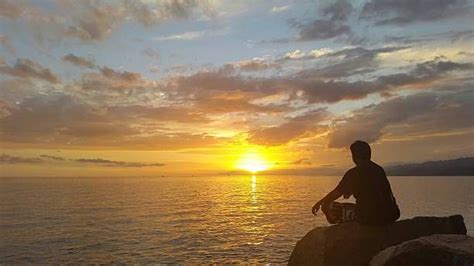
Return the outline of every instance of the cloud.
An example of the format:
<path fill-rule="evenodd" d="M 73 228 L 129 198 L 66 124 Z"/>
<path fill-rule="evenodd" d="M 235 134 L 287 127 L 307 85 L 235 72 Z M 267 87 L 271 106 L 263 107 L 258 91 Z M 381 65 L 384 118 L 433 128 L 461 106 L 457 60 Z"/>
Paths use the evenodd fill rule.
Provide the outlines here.
<path fill-rule="evenodd" d="M 205 123 L 209 122 L 205 114 L 193 109 L 183 107 L 109 106 L 93 106 L 71 96 L 58 93 L 54 95 L 38 95 L 32 98 L 26 99 L 17 104 L 1 106 L 1 111 L 6 114 L 0 117 L 0 125 L 2 129 L 0 133 L 0 138 L 3 145 L 26 145 L 32 147 L 43 147 L 54 148 L 69 147 L 97 149 L 104 148 L 174 150 L 201 147 L 208 147 L 222 143 L 225 139 L 214 137 L 196 130 L 189 132 L 189 128 L 169 130 L 170 122 L 188 124 Z"/>
<path fill-rule="evenodd" d="M 92 159 L 74 159 L 73 161 L 86 164 L 94 164 L 102 166 L 111 167 L 135 167 L 139 168 L 146 167 L 158 167 L 163 166 L 166 164 L 158 163 L 152 163 L 132 162 L 116 161 L 99 158 L 96 158 Z"/>
<path fill-rule="evenodd" d="M 299 30 L 297 41 L 302 41 L 323 40 L 333 38 L 342 35 L 346 35 L 351 33 L 351 30 L 349 26 L 343 24 L 335 23 L 334 21 L 326 20 L 315 20 L 311 22 L 303 24 L 299 23 L 294 26 Z"/>
<path fill-rule="evenodd" d="M 0 1 L 0 15 L 1 17 L 12 18 L 16 18 L 20 16 L 24 11 L 23 6 L 22 8 L 22 1 L 10 0 L 3 0 L 5 1 Z M 24 1 L 23 1 L 24 4 L 26 2 Z"/>
<path fill-rule="evenodd" d="M 311 165 L 312 163 L 310 159 L 306 158 L 300 158 L 302 159 L 298 159 L 291 162 L 292 165 Z"/>
<path fill-rule="evenodd" d="M 408 49 L 409 47 L 405 46 L 403 47 L 389 47 L 370 49 L 360 47 L 344 49 L 334 52 L 330 52 L 325 50 L 321 51 L 312 51 L 310 56 L 314 58 L 314 54 L 316 54 L 318 58 L 334 58 L 339 57 L 342 58 L 336 62 L 338 63 L 328 64 L 326 67 L 309 69 L 298 72 L 298 77 L 305 77 L 334 78 L 346 78 L 353 75 L 369 73 L 377 70 L 379 63 L 377 59 L 378 55 Z"/>
<path fill-rule="evenodd" d="M 299 86 L 310 103 L 322 102 L 333 103 L 343 100 L 350 99 L 361 99 L 372 93 L 383 93 L 392 90 L 404 88 L 412 88 L 410 89 L 424 88 L 428 85 L 443 78 L 448 73 L 454 71 L 465 71 L 472 70 L 474 64 L 466 63 L 458 63 L 446 60 L 434 60 L 416 64 L 412 69 L 407 72 L 382 75 L 372 80 L 366 81 L 336 81 L 332 80 L 326 81 L 322 81 L 317 79 L 311 79 L 306 71 L 299 74 L 299 78 L 294 81 Z"/>
<path fill-rule="evenodd" d="M 205 1 L 191 0 L 181 1 L 183 0 L 168 0 L 166 1 L 156 1 L 152 2 L 138 1 L 123 1 L 122 4 L 109 4 L 104 1 L 100 2 L 94 2 L 94 4 L 84 3 L 80 3 L 78 8 L 82 8 L 82 11 L 76 19 L 76 23 L 68 28 L 67 33 L 84 40 L 100 40 L 109 36 L 116 25 L 128 19 L 134 20 L 146 26 L 156 25 L 165 21 L 175 19 L 184 19 L 189 17 L 195 9 L 200 8 L 206 11 L 210 11 L 210 7 Z M 77 5 L 75 2 L 73 5 Z"/>
<path fill-rule="evenodd" d="M 95 165 L 109 167 L 135 168 L 150 167 L 158 167 L 163 166 L 166 164 L 158 163 L 130 162 L 117 161 L 99 158 L 87 159 L 82 158 L 78 159 L 69 159 L 61 157 L 48 155 L 40 155 L 38 159 L 38 157 L 21 157 L 2 154 L 0 157 L 0 164 L 44 164 L 51 163 L 47 161 L 53 161 L 67 165 L 69 163 L 76 163 L 88 165 Z"/>
<path fill-rule="evenodd" d="M 0 64 L 0 73 L 8 74 L 8 75 L 25 78 L 32 78 L 39 79 L 47 81 L 51 83 L 60 83 L 60 79 L 49 69 L 29 59 L 18 59 L 14 66 L 9 66 L 5 64 Z"/>
<path fill-rule="evenodd" d="M 422 1 L 415 1 L 405 0 L 401 1 L 381 0 L 371 0 L 364 4 L 361 14 L 362 18 L 370 19 L 374 18 L 377 25 L 384 25 L 391 24 L 402 25 L 410 23 L 428 21 L 436 21 L 441 19 L 458 18 L 463 16 L 467 18 L 472 17 L 472 7 L 465 4 L 468 2 L 464 0 Z"/>
<path fill-rule="evenodd" d="M 13 156 L 5 154 L 1 154 L 3 155 L 0 155 L 0 164 L 36 164 L 44 162 L 41 159 L 37 158 L 32 158 Z"/>
<path fill-rule="evenodd" d="M 124 71 L 120 72 L 113 69 L 105 66 L 105 67 L 100 68 L 100 73 L 101 71 L 102 75 L 110 79 L 112 79 L 129 83 L 133 83 L 137 82 L 141 79 L 141 75 L 139 73 Z"/>
<path fill-rule="evenodd" d="M 288 75 L 254 78 L 237 75 L 232 68 L 224 70 L 201 72 L 188 76 L 179 76 L 171 78 L 162 87 L 167 93 L 170 100 L 179 100 L 193 103 L 193 107 L 212 113 L 219 112 L 243 111 L 252 112 L 280 112 L 291 109 L 289 101 L 297 99 L 304 100 L 309 104 L 318 103 L 334 103 L 344 100 L 355 100 L 365 98 L 368 94 L 379 93 L 385 93 L 402 89 L 427 89 L 431 85 L 448 77 L 451 72 L 457 72 L 468 71 L 472 69 L 472 63 L 457 63 L 441 58 L 416 64 L 402 72 L 383 75 L 377 75 L 361 80 L 347 79 L 347 75 L 361 74 L 373 71 L 370 67 L 375 67 L 374 60 L 378 54 L 400 50 L 404 47 L 389 47 L 377 49 L 361 49 L 340 51 L 326 57 L 345 57 L 341 64 L 334 64 L 329 67 L 306 70 Z M 284 94 L 289 95 L 289 100 L 282 106 L 259 106 L 250 102 L 259 98 Z M 361 67 L 366 63 L 368 67 Z"/>
<path fill-rule="evenodd" d="M 102 1 L 86 0 L 82 1 L 66 0 L 58 1 L 46 10 L 26 1 L 13 1 L 8 0 L 0 2 L 0 15 L 8 19 L 15 21 L 19 20 L 31 27 L 32 31 L 42 31 L 38 36 L 45 35 L 55 35 L 59 37 L 67 36 L 79 39 L 85 41 L 99 41 L 110 37 L 116 28 L 125 22 L 130 21 L 140 24 L 146 27 L 157 25 L 166 21 L 177 19 L 186 19 L 192 16 L 203 16 L 212 17 L 214 13 L 213 7 L 208 1 L 202 0 L 179 0 L 145 1 L 126 0 L 118 2 L 114 1 Z"/>
<path fill-rule="evenodd" d="M 11 43 L 9 38 L 5 35 L 0 34 L 0 45 L 2 45 L 7 52 L 13 55 L 16 55 L 16 50 Z M 1 66 L 1 61 L 0 64 Z"/>
<path fill-rule="evenodd" d="M 352 29 L 345 23 L 353 10 L 352 4 L 346 0 L 338 0 L 322 7 L 319 11 L 325 19 L 315 19 L 309 22 L 292 22 L 292 26 L 298 29 L 297 41 L 303 41 L 322 40 L 329 39 L 343 35 L 348 36 L 352 36 Z"/>
<path fill-rule="evenodd" d="M 159 52 L 154 49 L 149 47 L 145 49 L 141 52 L 145 55 L 151 58 L 158 59 L 160 56 Z"/>
<path fill-rule="evenodd" d="M 161 41 L 187 41 L 204 38 L 205 37 L 218 36 L 222 36 L 227 34 L 228 33 L 228 29 L 220 29 L 218 30 L 211 30 L 195 31 L 191 31 L 167 36 L 159 37 L 154 38 L 154 40 Z"/>
<path fill-rule="evenodd" d="M 287 53 L 285 55 L 286 60 L 287 59 L 301 59 L 305 57 L 305 53 L 301 51 L 298 49 L 295 50 Z"/>
<path fill-rule="evenodd" d="M 259 58 L 255 58 L 251 60 L 243 60 L 233 64 L 237 67 L 242 71 L 249 72 L 261 71 L 271 69 L 280 69 L 281 67 L 282 66 L 274 62 L 269 62 L 263 59 Z"/>
<path fill-rule="evenodd" d="M 326 119 L 328 115 L 325 109 L 318 109 L 299 116 L 288 119 L 288 121 L 279 125 L 251 131 L 249 133 L 248 141 L 254 144 L 269 146 L 276 146 L 285 144 L 291 141 L 299 139 L 309 134 L 313 134 L 325 127 L 319 124 Z"/>
<path fill-rule="evenodd" d="M 346 0 L 338 0 L 322 8 L 322 14 L 329 17 L 331 21 L 346 21 L 349 17 L 353 11 L 353 8 L 350 2 Z"/>
<path fill-rule="evenodd" d="M 273 76 L 257 73 L 254 77 L 248 71 L 258 71 L 277 63 L 269 59 L 255 59 L 228 64 L 216 69 L 198 72 L 190 75 L 170 76 L 157 81 L 149 80 L 137 73 L 113 69 L 105 66 L 96 68 L 94 72 L 81 73 L 80 78 L 60 88 L 29 83 L 17 87 L 13 81 L 29 80 L 21 76 L 0 83 L 3 89 L 0 95 L 6 104 L 0 106 L 0 124 L 2 128 L 0 138 L 4 144 L 37 147 L 61 147 L 141 149 L 188 149 L 222 145 L 230 140 L 208 134 L 210 128 L 220 127 L 225 119 L 242 123 L 235 134 L 248 133 L 249 141 L 266 146 L 286 144 L 316 134 L 325 128 L 324 124 L 317 124 L 294 117 L 294 113 L 313 104 L 336 103 L 345 100 L 361 99 L 373 93 L 386 94 L 402 89 L 429 89 L 438 88 L 452 79 L 472 70 L 472 64 L 455 62 L 440 57 L 433 60 L 420 63 L 391 74 L 387 71 L 373 72 L 362 79 L 350 76 L 376 66 L 378 55 L 400 50 L 405 47 L 388 47 L 368 49 L 358 47 L 331 52 L 327 51 L 317 57 L 318 62 L 325 62 L 326 67 L 293 73 L 279 73 Z M 274 120 L 266 120 L 265 124 L 270 126 L 258 129 L 253 126 L 265 118 L 278 117 Z M 22 87 L 30 87 L 28 94 L 22 91 Z"/>
<path fill-rule="evenodd" d="M 68 54 L 62 58 L 62 60 L 70 63 L 77 66 L 81 67 L 90 68 L 92 69 L 96 67 L 95 63 L 94 63 L 90 60 L 72 54 Z"/>
<path fill-rule="evenodd" d="M 374 142 L 381 138 L 383 135 L 391 132 L 399 136 L 406 136 L 411 133 L 422 134 L 444 132 L 469 128 L 474 126 L 474 116 L 470 110 L 474 97 L 474 92 L 471 88 L 458 94 L 453 92 L 445 93 L 421 93 L 403 97 L 399 97 L 383 102 L 379 104 L 371 105 L 355 111 L 352 116 L 346 118 L 341 122 L 335 125 L 328 136 L 328 146 L 335 148 L 348 147 L 355 139 L 362 139 L 369 142 Z"/>
<path fill-rule="evenodd" d="M 263 106 L 251 103 L 249 101 L 280 92 L 274 85 L 278 82 L 275 80 L 271 80 L 248 78 L 242 76 L 234 75 L 234 66 L 230 65 L 215 71 L 202 71 L 189 76 L 176 76 L 167 81 L 167 84 L 163 85 L 164 89 L 170 93 L 171 99 L 186 101 L 192 103 L 194 108 L 210 113 L 249 112 L 281 112 L 282 108 L 275 106 Z"/>
<path fill-rule="evenodd" d="M 203 112 L 198 111 L 190 108 L 186 108 L 169 106 L 153 107 L 147 106 L 133 105 L 128 106 L 119 106 L 109 107 L 107 110 L 117 119 L 123 118 L 136 119 L 149 119 L 152 121 L 159 121 L 189 123 L 204 123 L 210 121 Z"/>
<path fill-rule="evenodd" d="M 40 155 L 41 158 L 43 158 L 55 161 L 65 161 L 66 159 L 62 157 L 57 156 L 45 155 Z"/>
<path fill-rule="evenodd" d="M 409 36 L 387 36 L 385 39 L 386 42 L 396 42 L 409 44 L 416 43 L 429 43 L 441 41 L 447 41 L 452 43 L 455 42 L 461 42 L 468 41 L 474 39 L 474 30 L 461 30 L 459 31 L 454 30 L 446 32 L 426 34 L 414 36 L 415 37 Z"/>
<path fill-rule="evenodd" d="M 273 13 L 281 13 L 287 11 L 291 8 L 291 5 L 286 5 L 284 6 L 275 6 L 271 8 L 270 12 Z"/>

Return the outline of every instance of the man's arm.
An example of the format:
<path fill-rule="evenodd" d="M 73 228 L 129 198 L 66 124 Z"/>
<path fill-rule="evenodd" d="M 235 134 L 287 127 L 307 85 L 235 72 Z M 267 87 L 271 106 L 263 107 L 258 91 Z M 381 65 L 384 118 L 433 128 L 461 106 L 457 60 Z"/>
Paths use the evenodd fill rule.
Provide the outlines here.
<path fill-rule="evenodd" d="M 341 196 L 344 195 L 336 188 L 330 192 L 324 197 L 315 204 L 312 208 L 312 213 L 315 215 L 317 215 L 317 213 L 322 205 L 326 203 L 329 203 L 337 199 Z"/>

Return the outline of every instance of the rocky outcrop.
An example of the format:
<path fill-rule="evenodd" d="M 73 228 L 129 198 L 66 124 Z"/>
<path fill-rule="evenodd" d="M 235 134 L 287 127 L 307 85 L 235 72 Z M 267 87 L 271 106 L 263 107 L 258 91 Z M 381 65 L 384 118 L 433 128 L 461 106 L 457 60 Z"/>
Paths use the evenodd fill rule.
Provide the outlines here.
<path fill-rule="evenodd" d="M 370 266 L 403 266 L 416 265 L 459 266 L 470 266 L 474 265 L 474 238 L 466 235 L 442 235 L 436 234 L 411 240 L 398 245 L 387 248 L 376 255 L 372 260 Z"/>
<path fill-rule="evenodd" d="M 466 234 L 466 228 L 461 214 L 448 217 L 416 217 L 412 219 L 398 221 L 385 226 L 364 226 L 354 222 L 341 224 L 327 227 L 318 227 L 312 230 L 303 237 L 296 245 L 289 259 L 288 265 L 367 265 L 374 256 L 382 250 L 388 247 L 396 245 L 406 241 L 434 234 Z"/>

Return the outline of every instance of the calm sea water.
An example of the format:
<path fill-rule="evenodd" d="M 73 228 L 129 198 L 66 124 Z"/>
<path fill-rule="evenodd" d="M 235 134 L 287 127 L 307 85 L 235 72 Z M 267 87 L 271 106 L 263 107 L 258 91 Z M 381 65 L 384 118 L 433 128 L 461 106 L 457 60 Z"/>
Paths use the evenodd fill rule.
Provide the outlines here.
<path fill-rule="evenodd" d="M 315 217 L 310 213 L 311 206 L 338 182 L 338 177 L 233 176 L 229 177 L 218 176 L 214 177 L 118 178 L 0 178 L 0 263 L 138 263 L 208 263 L 213 262 L 224 263 L 286 263 L 295 243 L 311 229 L 326 223 L 322 215 Z M 404 218 L 414 216 L 463 214 L 470 233 L 474 232 L 474 177 L 395 177 L 390 179 Z"/>

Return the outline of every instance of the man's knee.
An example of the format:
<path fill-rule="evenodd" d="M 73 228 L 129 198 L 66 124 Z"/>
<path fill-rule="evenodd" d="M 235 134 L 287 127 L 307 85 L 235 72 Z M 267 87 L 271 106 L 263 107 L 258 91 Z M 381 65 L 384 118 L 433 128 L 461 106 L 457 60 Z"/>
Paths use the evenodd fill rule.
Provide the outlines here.
<path fill-rule="evenodd" d="M 330 214 L 330 210 L 331 208 L 332 202 L 328 202 L 330 203 L 324 203 L 321 207 L 322 212 L 327 216 Z"/>

